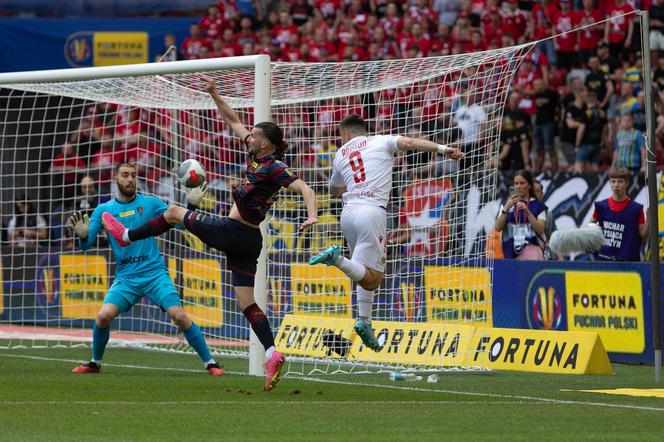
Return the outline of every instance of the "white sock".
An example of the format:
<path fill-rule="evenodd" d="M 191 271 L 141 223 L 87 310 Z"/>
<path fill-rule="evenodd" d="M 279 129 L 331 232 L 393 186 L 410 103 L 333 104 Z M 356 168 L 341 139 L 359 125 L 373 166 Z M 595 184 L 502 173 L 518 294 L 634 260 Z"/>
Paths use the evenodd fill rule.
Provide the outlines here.
<path fill-rule="evenodd" d="M 215 364 L 215 360 L 213 359 L 208 360 L 210 361 L 204 362 L 204 366 L 206 369 L 208 365 L 211 364 Z"/>
<path fill-rule="evenodd" d="M 269 347 L 271 348 L 266 349 L 265 353 L 266 357 L 266 360 L 269 360 L 272 356 L 275 351 L 276 350 L 274 346 Z"/>
<path fill-rule="evenodd" d="M 91 362 L 95 363 L 96 365 L 101 366 L 101 360 L 98 361 L 98 360 L 91 359 Z"/>
<path fill-rule="evenodd" d="M 360 318 L 364 319 L 371 320 L 373 301 L 376 291 L 369 291 L 358 285 L 357 290 L 358 314 Z"/>
<path fill-rule="evenodd" d="M 357 282 L 363 279 L 366 273 L 366 269 L 364 265 L 341 256 L 334 265 L 341 270 L 353 281 Z"/>
<path fill-rule="evenodd" d="M 131 241 L 128 234 L 129 231 L 130 230 L 125 228 L 123 232 L 122 237 L 123 241 L 130 243 Z"/>

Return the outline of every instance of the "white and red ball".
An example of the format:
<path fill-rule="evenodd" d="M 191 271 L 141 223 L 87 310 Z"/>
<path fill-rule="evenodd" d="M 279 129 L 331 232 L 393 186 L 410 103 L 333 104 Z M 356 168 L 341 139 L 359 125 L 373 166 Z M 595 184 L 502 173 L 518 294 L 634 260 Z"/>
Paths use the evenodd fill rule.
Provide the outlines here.
<path fill-rule="evenodd" d="M 174 173 L 176 173 L 176 177 L 180 184 L 188 188 L 198 187 L 204 183 L 206 179 L 205 175 L 205 171 L 200 163 L 194 159 L 187 159 L 181 163 Z"/>

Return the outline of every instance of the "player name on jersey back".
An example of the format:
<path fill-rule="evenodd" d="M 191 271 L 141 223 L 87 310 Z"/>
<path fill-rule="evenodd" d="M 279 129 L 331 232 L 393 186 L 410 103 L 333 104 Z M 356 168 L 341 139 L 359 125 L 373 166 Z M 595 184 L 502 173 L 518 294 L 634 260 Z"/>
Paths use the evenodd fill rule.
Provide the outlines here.
<path fill-rule="evenodd" d="M 334 160 L 332 176 L 329 183 L 334 187 L 346 187 L 346 191 L 343 195 L 344 204 L 368 204 L 386 207 L 391 190 L 394 156 L 397 151 L 397 142 L 398 136 L 384 135 L 375 136 L 356 136 L 340 148 Z"/>

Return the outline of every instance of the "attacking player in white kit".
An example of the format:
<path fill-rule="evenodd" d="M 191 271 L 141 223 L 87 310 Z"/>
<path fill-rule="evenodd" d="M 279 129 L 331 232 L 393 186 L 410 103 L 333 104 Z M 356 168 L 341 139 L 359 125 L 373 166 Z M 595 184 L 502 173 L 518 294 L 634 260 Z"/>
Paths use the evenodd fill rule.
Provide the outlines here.
<path fill-rule="evenodd" d="M 340 245 L 334 245 L 310 259 L 309 265 L 323 264 L 336 266 L 357 283 L 357 295 L 359 318 L 354 327 L 365 345 L 375 351 L 379 351 L 381 347 L 374 334 L 371 325 L 371 317 L 374 294 L 383 280 L 386 258 L 386 209 L 392 186 L 392 173 L 395 156 L 399 151 L 414 150 L 441 153 L 452 159 L 462 159 L 464 154 L 458 149 L 437 144 L 428 140 L 390 135 L 368 136 L 364 119 L 357 115 L 349 115 L 340 122 L 340 130 L 343 146 L 336 151 L 330 183 L 330 191 L 335 196 L 343 196 L 341 227 L 350 249 L 351 260 L 341 256 Z"/>

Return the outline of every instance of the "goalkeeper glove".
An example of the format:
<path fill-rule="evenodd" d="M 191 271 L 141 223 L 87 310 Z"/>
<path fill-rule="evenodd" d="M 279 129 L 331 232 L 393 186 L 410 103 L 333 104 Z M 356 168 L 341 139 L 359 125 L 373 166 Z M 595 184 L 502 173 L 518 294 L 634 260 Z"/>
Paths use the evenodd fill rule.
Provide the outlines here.
<path fill-rule="evenodd" d="M 188 190 L 186 196 L 188 204 L 189 205 L 198 207 L 200 204 L 207 190 L 207 182 L 204 182 L 201 186 L 192 188 Z"/>
<path fill-rule="evenodd" d="M 67 224 L 75 233 L 79 238 L 83 239 L 87 238 L 90 224 L 89 218 L 87 214 L 83 214 L 80 212 L 74 212 L 68 220 Z"/>

